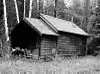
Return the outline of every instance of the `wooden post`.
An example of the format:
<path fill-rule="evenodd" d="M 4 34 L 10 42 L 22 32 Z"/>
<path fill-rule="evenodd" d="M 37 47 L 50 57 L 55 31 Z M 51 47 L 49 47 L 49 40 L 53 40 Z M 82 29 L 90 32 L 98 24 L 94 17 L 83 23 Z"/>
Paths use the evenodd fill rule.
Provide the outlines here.
<path fill-rule="evenodd" d="M 42 35 L 39 40 L 39 49 L 38 56 L 38 60 L 41 56 L 41 49 L 42 39 Z"/>

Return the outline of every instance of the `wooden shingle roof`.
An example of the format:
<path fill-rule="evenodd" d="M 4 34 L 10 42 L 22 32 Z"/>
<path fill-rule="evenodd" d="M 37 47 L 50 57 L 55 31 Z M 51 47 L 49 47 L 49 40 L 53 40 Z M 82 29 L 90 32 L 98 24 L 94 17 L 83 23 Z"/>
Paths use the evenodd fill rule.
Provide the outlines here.
<path fill-rule="evenodd" d="M 53 26 L 52 27 L 57 29 L 58 31 L 62 31 L 76 34 L 87 36 L 89 36 L 89 34 L 84 31 L 84 30 L 80 28 L 75 24 L 73 22 L 67 21 L 53 17 L 48 15 L 40 14 L 41 19 L 42 19 L 50 24 L 47 25 Z"/>
<path fill-rule="evenodd" d="M 43 34 L 50 35 L 59 36 L 58 31 L 66 32 L 76 34 L 85 36 L 89 36 L 89 34 L 84 31 L 84 30 L 80 28 L 75 24 L 73 22 L 67 21 L 53 17 L 48 15 L 40 14 L 40 19 L 34 18 L 24 18 L 24 20 L 28 23 L 32 25 L 30 26 L 32 26 L 42 35 Z"/>
<path fill-rule="evenodd" d="M 39 31 L 42 36 L 42 34 L 51 35 L 57 36 L 59 35 L 45 24 L 47 23 L 44 23 L 41 19 L 31 18 L 24 18 L 24 19 L 27 23 L 32 25 L 35 29 Z"/>

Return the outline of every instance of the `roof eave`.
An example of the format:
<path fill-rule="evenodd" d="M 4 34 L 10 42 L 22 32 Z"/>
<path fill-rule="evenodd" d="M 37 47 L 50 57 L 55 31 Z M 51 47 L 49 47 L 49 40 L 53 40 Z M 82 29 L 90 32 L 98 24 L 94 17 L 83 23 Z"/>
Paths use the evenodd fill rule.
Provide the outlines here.
<path fill-rule="evenodd" d="M 81 34 L 72 32 L 68 32 L 59 30 L 59 32 L 71 33 L 72 34 L 84 36 L 89 37 L 90 35 L 86 33 L 87 34 Z"/>
<path fill-rule="evenodd" d="M 60 34 L 53 35 L 55 34 L 47 34 L 43 33 L 42 35 L 47 35 L 54 36 L 58 37 L 59 35 Z"/>

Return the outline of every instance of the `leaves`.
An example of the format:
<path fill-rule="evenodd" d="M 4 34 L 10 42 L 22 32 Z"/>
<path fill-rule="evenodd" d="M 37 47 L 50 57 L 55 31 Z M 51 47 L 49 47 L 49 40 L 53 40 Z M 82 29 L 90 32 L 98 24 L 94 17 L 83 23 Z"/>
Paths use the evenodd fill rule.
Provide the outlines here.
<path fill-rule="evenodd" d="M 10 32 L 11 30 L 11 29 L 13 26 L 14 28 L 17 23 L 17 20 L 16 13 L 14 0 L 7 0 L 6 3 L 7 16 L 7 21 L 9 29 Z"/>
<path fill-rule="evenodd" d="M 23 19 L 24 9 L 24 0 L 16 0 L 17 2 L 18 11 L 19 15 L 19 20 L 22 20 Z"/>
<path fill-rule="evenodd" d="M 30 0 L 25 0 L 25 17 L 29 17 L 29 6 Z"/>

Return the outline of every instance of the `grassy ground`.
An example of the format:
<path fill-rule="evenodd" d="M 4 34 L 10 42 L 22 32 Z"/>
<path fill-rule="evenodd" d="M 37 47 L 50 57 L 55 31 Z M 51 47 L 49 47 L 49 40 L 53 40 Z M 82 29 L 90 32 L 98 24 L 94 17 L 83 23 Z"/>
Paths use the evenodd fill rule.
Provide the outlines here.
<path fill-rule="evenodd" d="M 23 61 L 19 60 L 15 61 L 10 61 L 12 60 L 7 61 L 1 60 L 0 63 L 0 74 L 100 74 L 100 57 L 98 56 L 99 57 L 87 56 L 82 58 L 74 58 L 68 59 L 68 58 L 64 60 L 65 59 L 61 60 L 63 59 L 56 59 L 55 61 L 47 62 L 35 62 L 29 61 L 31 62 L 27 61 Z"/>

